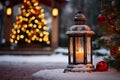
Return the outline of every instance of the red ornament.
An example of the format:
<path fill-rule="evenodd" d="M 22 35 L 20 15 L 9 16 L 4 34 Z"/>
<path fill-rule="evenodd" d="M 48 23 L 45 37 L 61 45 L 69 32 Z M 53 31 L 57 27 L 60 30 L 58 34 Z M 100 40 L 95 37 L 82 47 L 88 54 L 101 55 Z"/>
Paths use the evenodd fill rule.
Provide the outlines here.
<path fill-rule="evenodd" d="M 99 13 L 98 20 L 98 24 L 105 24 L 106 22 L 106 17 L 104 15 L 100 14 Z"/>
<path fill-rule="evenodd" d="M 97 63 L 96 67 L 97 71 L 101 72 L 105 71 L 108 71 L 108 65 L 105 61 L 101 61 Z"/>
<path fill-rule="evenodd" d="M 113 48 L 110 52 L 111 55 L 115 55 L 116 53 L 116 52 Z"/>

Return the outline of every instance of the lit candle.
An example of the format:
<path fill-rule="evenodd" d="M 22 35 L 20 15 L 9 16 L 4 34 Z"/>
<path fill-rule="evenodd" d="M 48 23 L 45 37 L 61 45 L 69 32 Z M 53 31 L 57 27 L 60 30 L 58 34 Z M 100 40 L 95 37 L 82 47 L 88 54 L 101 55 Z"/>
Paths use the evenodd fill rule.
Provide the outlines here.
<path fill-rule="evenodd" d="M 76 52 L 76 62 L 83 62 L 84 60 L 84 52 Z"/>

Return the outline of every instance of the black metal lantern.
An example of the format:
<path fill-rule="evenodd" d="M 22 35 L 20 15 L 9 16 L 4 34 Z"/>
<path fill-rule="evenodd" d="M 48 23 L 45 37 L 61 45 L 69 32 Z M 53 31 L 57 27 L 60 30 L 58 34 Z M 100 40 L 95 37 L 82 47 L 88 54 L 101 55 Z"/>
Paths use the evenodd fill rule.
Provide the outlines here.
<path fill-rule="evenodd" d="M 68 52 L 69 58 L 68 57 L 69 61 L 69 64 L 65 70 L 65 72 L 68 71 L 72 71 L 72 69 L 74 66 L 71 67 L 71 65 L 75 65 L 84 64 L 81 66 L 85 65 L 86 66 L 87 64 L 91 64 L 92 66 L 92 49 L 91 42 L 91 38 L 94 33 L 95 32 L 91 31 L 90 27 L 86 25 L 85 24 L 86 18 L 82 12 L 81 14 L 80 10 L 75 17 L 74 19 L 75 23 L 76 24 L 69 28 L 71 29 L 65 33 L 68 35 L 69 44 L 68 48 Z"/>

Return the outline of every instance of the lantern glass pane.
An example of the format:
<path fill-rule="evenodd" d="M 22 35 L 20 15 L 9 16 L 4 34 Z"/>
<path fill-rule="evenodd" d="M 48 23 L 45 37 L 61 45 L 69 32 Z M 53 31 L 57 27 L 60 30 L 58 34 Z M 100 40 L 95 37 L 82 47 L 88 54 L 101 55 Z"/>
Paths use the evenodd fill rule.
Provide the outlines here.
<path fill-rule="evenodd" d="M 82 37 L 77 37 L 75 38 L 76 44 L 75 42 L 76 46 L 76 63 L 83 63 L 84 61 L 84 38 Z"/>
<path fill-rule="evenodd" d="M 70 43 L 69 48 L 70 46 L 69 51 L 70 55 L 69 53 L 70 56 L 70 63 L 73 63 L 73 39 L 74 38 L 70 37 Z"/>
<path fill-rule="evenodd" d="M 86 38 L 87 40 L 86 44 L 87 48 L 87 63 L 91 63 L 91 57 L 92 59 L 91 52 L 91 37 L 88 37 Z"/>

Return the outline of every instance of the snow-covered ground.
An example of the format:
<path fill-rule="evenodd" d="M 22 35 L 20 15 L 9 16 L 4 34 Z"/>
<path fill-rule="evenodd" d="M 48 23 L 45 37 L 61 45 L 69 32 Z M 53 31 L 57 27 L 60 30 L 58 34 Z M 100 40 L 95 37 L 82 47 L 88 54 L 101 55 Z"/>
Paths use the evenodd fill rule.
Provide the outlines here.
<path fill-rule="evenodd" d="M 45 80 L 119 80 L 120 73 L 116 72 L 115 70 L 111 70 L 111 68 L 109 71 L 105 72 L 91 72 L 93 73 L 85 72 L 81 72 L 79 73 L 77 72 L 73 74 L 72 72 L 64 73 L 63 72 L 64 69 L 50 69 L 52 70 L 45 69 L 47 70 L 42 70 L 35 73 L 33 75 L 34 80 L 42 80 L 40 79 Z M 51 63 L 49 64 L 47 65 L 53 65 L 54 67 L 54 64 L 50 64 L 53 63 L 65 63 L 64 66 L 66 65 L 67 67 L 68 60 L 68 56 L 65 54 L 62 53 L 67 53 L 65 49 L 64 50 L 60 48 L 58 49 L 53 53 L 55 54 L 49 55 L 41 55 L 43 56 L 37 55 L 31 55 L 27 56 L 23 55 L 25 56 L 19 55 L 0 55 L 0 63 L 7 62 L 9 62 L 16 63 L 21 62 L 19 63 L 24 62 L 22 63 L 27 62 L 41 63 Z M 93 55 L 93 65 L 96 66 L 97 62 L 102 61 L 105 56 L 98 56 L 100 57 Z M 97 50 L 94 52 L 99 52 L 104 54 L 105 53 L 106 55 L 106 52 L 109 56 L 109 51 L 104 49 L 99 49 L 101 50 Z"/>
<path fill-rule="evenodd" d="M 43 56 L 37 55 L 26 56 L 18 55 L 0 55 L 0 62 L 5 62 L 3 61 L 10 62 L 57 62 L 68 63 L 68 56 L 66 55 L 67 51 L 67 49 L 66 48 L 62 49 L 64 48 L 59 48 L 55 50 L 54 54 L 50 55 L 41 55 Z M 99 57 L 93 55 L 93 63 L 95 67 L 96 63 L 102 60 L 103 60 L 104 57 L 103 56 Z M 104 54 L 105 53 L 109 54 L 108 53 L 110 52 L 104 49 L 99 49 L 101 50 L 96 50 L 96 52 L 100 52 Z"/>
<path fill-rule="evenodd" d="M 46 70 L 42 70 L 37 72 L 32 75 L 34 80 L 42 80 L 40 79 L 45 80 L 120 80 L 119 78 L 120 74 L 120 72 L 118 72 L 114 69 L 109 69 L 108 71 L 104 72 L 90 72 L 92 73 L 88 72 L 71 72 L 63 73 L 64 71 L 64 69 L 50 69 L 52 70 L 44 69 Z M 103 54 L 108 54 L 105 56 L 98 56 L 100 57 L 93 55 L 93 64 L 96 68 L 96 65 L 98 62 L 103 60 L 104 58 L 105 57 L 109 55 L 109 51 L 105 49 L 99 49 L 101 50 L 96 50 L 93 52 L 97 52 Z M 63 61 L 67 62 L 67 60 L 65 61 L 64 59 Z"/>
<path fill-rule="evenodd" d="M 41 55 L 43 56 L 37 55 L 26 56 L 18 55 L 1 55 L 0 58 L 0 62 L 6 61 L 7 62 L 65 62 L 66 64 L 67 60 L 67 56 L 65 56 L 61 54 L 54 54 L 52 55 Z"/>
<path fill-rule="evenodd" d="M 33 62 L 38 63 L 36 62 L 40 63 L 38 62 L 46 63 L 50 63 L 48 62 L 52 63 L 51 62 L 55 63 L 53 62 L 58 63 L 56 62 L 61 63 L 68 63 L 68 56 L 60 54 L 52 54 L 54 55 L 51 55 L 47 56 L 49 55 L 39 56 L 34 56 L 36 55 L 32 56 L 22 56 L 18 55 L 20 56 L 14 55 L 1 55 L 0 58 L 0 62 Z M 103 60 L 104 57 L 99 57 L 93 56 L 93 61 L 94 67 L 97 63 L 98 62 L 100 61 Z"/>
<path fill-rule="evenodd" d="M 33 75 L 34 80 L 42 80 L 40 79 L 45 80 L 120 80 L 119 75 L 120 77 L 120 73 L 115 71 L 114 69 L 110 69 L 109 71 L 105 72 L 90 72 L 92 73 L 86 72 L 73 72 L 63 73 L 64 69 L 53 69 L 51 70 L 42 70 L 35 73 Z"/>

